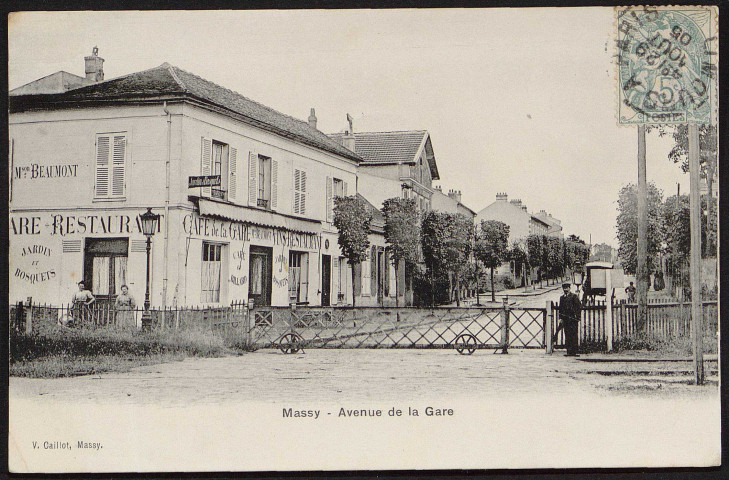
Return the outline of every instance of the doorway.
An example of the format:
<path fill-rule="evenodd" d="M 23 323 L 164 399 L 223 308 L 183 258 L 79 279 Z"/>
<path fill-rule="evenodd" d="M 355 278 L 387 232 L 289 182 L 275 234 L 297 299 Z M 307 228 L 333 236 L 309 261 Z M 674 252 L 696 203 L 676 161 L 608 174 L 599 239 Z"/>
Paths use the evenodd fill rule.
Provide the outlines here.
<path fill-rule="evenodd" d="M 128 238 L 87 238 L 85 242 L 84 257 L 84 281 L 86 288 L 90 290 L 96 299 L 96 304 L 113 304 L 121 290 L 121 286 L 127 284 L 128 280 L 127 264 L 128 254 Z"/>
<path fill-rule="evenodd" d="M 331 255 L 322 255 L 322 275 L 321 298 L 321 306 L 330 306 L 331 302 Z"/>
<path fill-rule="evenodd" d="M 268 247 L 250 246 L 249 283 L 249 299 L 254 299 L 254 306 L 271 306 L 272 277 L 272 248 Z"/>

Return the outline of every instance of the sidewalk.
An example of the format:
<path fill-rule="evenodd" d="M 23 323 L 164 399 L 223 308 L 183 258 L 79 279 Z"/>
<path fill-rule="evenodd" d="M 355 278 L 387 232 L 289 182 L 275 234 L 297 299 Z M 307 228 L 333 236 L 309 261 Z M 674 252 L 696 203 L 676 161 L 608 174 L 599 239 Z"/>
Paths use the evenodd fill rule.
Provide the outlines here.
<path fill-rule="evenodd" d="M 461 306 L 476 306 L 478 298 L 480 298 L 480 306 L 501 306 L 505 297 L 518 299 L 519 298 L 527 298 L 539 296 L 553 291 L 561 289 L 562 281 L 560 280 L 554 285 L 545 286 L 540 287 L 536 285 L 528 287 L 521 287 L 499 291 L 495 293 L 496 302 L 491 302 L 491 292 L 487 292 L 481 293 L 479 297 L 471 297 L 465 298 L 461 300 Z M 443 306 L 456 307 L 456 301 Z M 516 302 L 508 302 L 513 305 Z"/>

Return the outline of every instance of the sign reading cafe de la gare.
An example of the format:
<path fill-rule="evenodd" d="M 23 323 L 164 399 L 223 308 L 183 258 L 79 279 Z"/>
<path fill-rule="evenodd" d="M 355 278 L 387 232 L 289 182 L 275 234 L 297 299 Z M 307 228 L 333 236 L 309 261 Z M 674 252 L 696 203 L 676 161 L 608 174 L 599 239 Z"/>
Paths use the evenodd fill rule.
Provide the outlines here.
<path fill-rule="evenodd" d="M 618 113 L 618 123 L 623 125 L 644 124 L 712 124 L 717 110 L 718 36 L 716 8 L 707 6 L 655 7 L 622 7 L 617 9 Z"/>

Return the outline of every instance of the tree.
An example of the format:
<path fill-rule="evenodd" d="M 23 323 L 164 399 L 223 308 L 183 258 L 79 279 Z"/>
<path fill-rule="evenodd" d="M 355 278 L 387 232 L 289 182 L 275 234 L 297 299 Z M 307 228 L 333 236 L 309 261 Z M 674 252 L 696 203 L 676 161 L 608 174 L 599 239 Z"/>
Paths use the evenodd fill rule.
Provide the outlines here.
<path fill-rule="evenodd" d="M 423 257 L 430 280 L 431 286 L 431 305 L 435 306 L 435 286 L 440 277 L 447 276 L 449 285 L 449 298 L 452 291 L 454 280 L 457 293 L 456 300 L 460 304 L 460 281 L 467 271 L 468 259 L 472 248 L 473 226 L 471 219 L 462 214 L 452 214 L 435 211 L 429 211 L 424 215 L 421 227 L 421 238 Z"/>
<path fill-rule="evenodd" d="M 548 253 L 550 269 L 550 274 L 554 279 L 564 274 L 564 258 L 563 243 L 561 239 L 557 237 L 548 236 L 547 239 Z"/>
<path fill-rule="evenodd" d="M 526 278 L 528 266 L 528 255 L 526 250 L 526 246 L 519 242 L 514 241 L 507 253 L 507 260 L 514 262 L 515 268 L 519 273 L 522 280 L 523 286 L 526 286 Z"/>
<path fill-rule="evenodd" d="M 348 260 L 352 268 L 353 307 L 356 305 L 355 266 L 365 260 L 370 243 L 368 237 L 372 215 L 365 202 L 356 196 L 338 197 L 334 198 L 335 205 L 333 223 L 339 233 L 338 242 L 343 254 Z"/>
<path fill-rule="evenodd" d="M 637 186 L 633 184 L 628 184 L 619 191 L 617 225 L 617 234 L 619 245 L 618 254 L 625 272 L 629 274 L 635 274 L 637 267 L 637 236 L 638 228 L 637 199 Z M 647 189 L 648 193 L 647 210 L 648 227 L 647 234 L 647 263 L 649 272 L 654 271 L 662 241 L 662 235 L 663 227 L 660 214 L 662 201 L 662 193 L 653 183 L 649 183 Z"/>
<path fill-rule="evenodd" d="M 705 178 L 709 197 L 713 197 L 713 181 L 717 166 L 717 153 L 718 149 L 717 136 L 717 129 L 715 125 L 700 125 L 699 130 L 699 157 L 701 172 L 701 177 Z M 680 163 L 681 169 L 685 172 L 689 172 L 688 151 L 688 128 L 686 124 L 673 127 L 671 134 L 675 143 L 667 158 L 675 163 Z M 708 251 L 714 250 L 716 243 L 716 230 L 709 229 L 706 240 Z M 707 205 L 707 215 L 711 225 L 716 210 L 710 201 Z M 659 128 L 659 136 L 667 136 L 669 131 L 665 128 Z"/>
<path fill-rule="evenodd" d="M 400 267 L 404 264 L 406 271 L 411 269 L 417 262 L 418 247 L 420 242 L 420 228 L 418 214 L 415 201 L 411 199 L 405 199 L 396 197 L 383 201 L 382 212 L 385 218 L 385 238 L 391 247 L 391 256 L 395 268 L 396 294 L 396 306 L 399 306 L 399 277 Z"/>
<path fill-rule="evenodd" d="M 661 219 L 665 242 L 663 246 L 665 253 L 672 256 L 676 262 L 684 262 L 688 260 L 690 253 L 690 200 L 688 195 L 682 195 L 678 197 L 674 195 L 667 197 L 661 208 Z M 702 258 L 714 256 L 716 252 L 709 249 L 708 238 L 711 234 L 712 229 L 716 230 L 716 225 L 711 223 L 712 217 L 702 219 Z M 716 199 L 704 194 L 701 198 L 702 211 L 709 211 L 709 204 L 715 204 Z"/>
<path fill-rule="evenodd" d="M 542 251 L 543 249 L 541 235 L 532 234 L 527 237 L 526 243 L 527 247 L 528 258 L 530 266 L 539 269 L 539 281 L 542 282 L 542 272 L 543 268 L 542 261 Z"/>
<path fill-rule="evenodd" d="M 495 303 L 494 274 L 494 269 L 499 267 L 507 258 L 508 246 L 509 226 L 502 222 L 494 220 L 482 220 L 479 229 L 475 246 L 475 254 L 477 259 L 482 262 L 485 267 L 490 269 L 491 293 L 491 301 Z"/>
<path fill-rule="evenodd" d="M 593 248 L 594 252 L 590 257 L 590 260 L 599 261 L 612 262 L 612 247 L 605 243 L 598 243 L 600 244 L 595 244 Z"/>

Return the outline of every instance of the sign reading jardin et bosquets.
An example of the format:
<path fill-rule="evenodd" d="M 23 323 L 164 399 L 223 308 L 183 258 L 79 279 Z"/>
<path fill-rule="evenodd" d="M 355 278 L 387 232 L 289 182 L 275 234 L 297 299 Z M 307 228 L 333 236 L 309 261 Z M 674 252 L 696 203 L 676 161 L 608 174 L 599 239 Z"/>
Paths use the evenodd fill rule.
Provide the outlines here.
<path fill-rule="evenodd" d="M 715 121 L 717 96 L 718 46 L 717 12 L 715 7 L 699 6 L 651 7 L 617 7 L 618 111 L 618 123 L 622 125 L 649 124 L 709 124 Z"/>
<path fill-rule="evenodd" d="M 213 175 L 211 176 L 190 176 L 188 180 L 188 188 L 201 187 L 221 186 L 221 175 Z"/>

